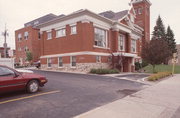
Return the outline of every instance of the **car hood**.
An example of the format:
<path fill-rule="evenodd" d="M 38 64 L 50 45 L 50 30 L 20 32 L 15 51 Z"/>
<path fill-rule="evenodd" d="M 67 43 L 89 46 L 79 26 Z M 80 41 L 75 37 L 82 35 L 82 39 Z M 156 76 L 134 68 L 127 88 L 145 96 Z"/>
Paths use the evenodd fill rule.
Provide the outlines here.
<path fill-rule="evenodd" d="M 44 76 L 32 73 L 22 73 L 22 75 L 23 77 L 29 79 L 27 78 L 32 78 L 41 79 L 46 78 Z"/>

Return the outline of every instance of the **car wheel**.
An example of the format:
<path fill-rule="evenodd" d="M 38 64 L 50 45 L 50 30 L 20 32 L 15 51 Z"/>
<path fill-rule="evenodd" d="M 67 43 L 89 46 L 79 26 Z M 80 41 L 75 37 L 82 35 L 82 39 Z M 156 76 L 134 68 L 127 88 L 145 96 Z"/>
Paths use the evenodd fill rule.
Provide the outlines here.
<path fill-rule="evenodd" d="M 31 80 L 27 85 L 27 91 L 30 93 L 34 93 L 38 91 L 39 89 L 39 82 L 36 80 Z"/>

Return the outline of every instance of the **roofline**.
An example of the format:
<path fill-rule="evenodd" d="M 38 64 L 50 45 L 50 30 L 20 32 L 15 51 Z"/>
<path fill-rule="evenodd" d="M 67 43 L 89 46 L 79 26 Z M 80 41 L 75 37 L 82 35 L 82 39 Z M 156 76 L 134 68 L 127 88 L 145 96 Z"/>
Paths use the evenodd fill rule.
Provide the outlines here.
<path fill-rule="evenodd" d="M 73 17 L 75 17 L 79 15 L 88 15 L 88 14 L 92 16 L 94 15 L 95 16 L 102 20 L 103 18 L 103 21 L 107 22 L 111 24 L 113 24 L 114 21 L 115 23 L 115 21 L 104 17 L 93 12 L 89 10 L 85 9 L 84 10 L 80 10 L 76 12 L 74 12 L 68 15 L 62 17 L 58 17 L 49 21 L 48 21 L 44 23 L 38 24 L 36 27 L 40 28 L 39 27 L 47 26 L 47 25 L 55 23 L 59 21 L 63 21 L 67 19 L 69 19 Z"/>
<path fill-rule="evenodd" d="M 152 3 L 148 0 L 143 0 L 141 1 L 133 2 L 130 3 L 134 4 L 139 3 L 143 1 L 145 1 L 148 3 L 150 4 L 148 5 L 152 5 Z"/>

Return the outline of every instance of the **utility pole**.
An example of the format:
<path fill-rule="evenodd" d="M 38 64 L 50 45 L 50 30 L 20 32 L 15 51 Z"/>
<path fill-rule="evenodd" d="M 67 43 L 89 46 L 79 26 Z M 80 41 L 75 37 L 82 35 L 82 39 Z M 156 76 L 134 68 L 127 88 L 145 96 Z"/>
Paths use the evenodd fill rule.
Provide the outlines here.
<path fill-rule="evenodd" d="M 8 35 L 8 31 L 7 33 L 8 30 L 6 28 L 6 23 L 5 25 L 5 29 L 3 33 L 2 31 L 2 35 L 4 36 L 4 45 L 3 43 L 4 49 L 4 58 L 7 58 L 7 45 L 6 38 Z"/>

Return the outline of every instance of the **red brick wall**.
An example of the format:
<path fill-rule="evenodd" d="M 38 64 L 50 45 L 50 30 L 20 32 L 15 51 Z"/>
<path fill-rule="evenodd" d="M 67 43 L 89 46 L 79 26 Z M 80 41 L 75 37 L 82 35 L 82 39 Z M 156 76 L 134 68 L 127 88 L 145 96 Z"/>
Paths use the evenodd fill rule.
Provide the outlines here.
<path fill-rule="evenodd" d="M 31 27 L 26 27 L 15 31 L 15 35 L 16 51 L 16 57 L 15 61 L 18 62 L 19 62 L 19 59 L 22 58 L 23 58 L 23 63 L 24 63 L 26 58 L 26 54 L 25 50 L 24 49 L 26 45 L 31 53 L 32 51 L 33 58 L 33 62 L 38 60 L 39 58 L 40 52 L 39 54 L 39 49 L 40 45 L 39 47 L 38 34 L 39 30 L 37 29 L 35 29 Z M 24 32 L 28 31 L 26 32 L 28 32 L 28 40 L 25 40 L 24 37 Z M 22 36 L 22 40 L 20 41 L 18 41 L 18 35 L 20 32 Z M 22 50 L 20 51 L 19 52 L 19 48 L 20 46 Z"/>
<path fill-rule="evenodd" d="M 144 30 L 144 34 L 143 41 L 146 41 L 144 40 L 149 41 L 150 39 L 150 5 L 146 2 L 139 2 L 141 3 L 137 3 L 133 5 L 135 10 L 139 8 L 143 8 L 142 14 L 137 14 L 136 16 L 135 23 L 142 27 Z"/>

